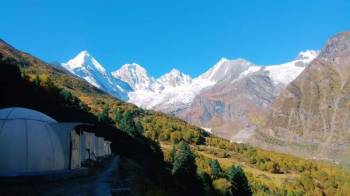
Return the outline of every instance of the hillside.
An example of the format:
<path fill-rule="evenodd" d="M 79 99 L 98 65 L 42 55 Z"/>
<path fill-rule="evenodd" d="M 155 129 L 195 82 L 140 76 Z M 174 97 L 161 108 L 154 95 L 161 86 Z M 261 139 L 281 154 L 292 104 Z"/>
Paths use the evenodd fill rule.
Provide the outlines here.
<path fill-rule="evenodd" d="M 120 154 L 132 160 L 137 166 L 129 170 L 141 167 L 141 172 L 133 172 L 135 189 L 142 195 L 176 195 L 186 184 L 181 180 L 175 178 L 170 173 L 173 161 L 171 155 L 173 144 L 176 149 L 179 142 L 184 141 L 189 144 L 196 157 L 198 173 L 204 172 L 210 176 L 206 182 L 213 186 L 215 195 L 229 194 L 231 183 L 225 178 L 227 169 L 234 165 L 241 165 L 249 179 L 253 192 L 258 195 L 275 195 L 300 194 L 319 195 L 323 194 L 330 195 L 344 195 L 350 192 L 350 175 L 347 170 L 332 164 L 303 159 L 283 154 L 266 151 L 243 144 L 230 143 L 229 141 L 208 134 L 199 128 L 189 124 L 182 120 L 157 112 L 144 110 L 114 98 L 102 92 L 95 87 L 67 72 L 57 69 L 30 55 L 17 50 L 4 42 L 0 40 L 1 78 L 1 102 L 0 107 L 21 106 L 37 109 L 53 117 L 59 121 L 80 121 L 96 123 L 98 134 L 105 135 L 113 140 L 113 152 Z M 144 137 L 130 135 L 126 132 L 124 122 L 119 119 L 120 114 L 124 115 L 131 114 L 134 120 L 141 123 Z M 209 163 L 216 158 L 223 169 L 217 176 L 212 176 L 213 172 Z M 66 100 L 66 92 L 70 92 L 74 98 Z M 99 120 L 104 115 L 107 110 L 107 116 L 103 120 Z M 160 153 L 159 144 L 164 154 Z M 194 183 L 194 178 L 187 181 Z"/>

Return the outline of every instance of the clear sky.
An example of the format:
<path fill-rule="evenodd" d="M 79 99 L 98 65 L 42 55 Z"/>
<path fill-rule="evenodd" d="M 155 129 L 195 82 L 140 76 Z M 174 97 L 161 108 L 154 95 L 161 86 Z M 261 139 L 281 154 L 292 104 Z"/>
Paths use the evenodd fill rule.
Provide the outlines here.
<path fill-rule="evenodd" d="M 30 53 L 49 62 L 64 62 L 76 55 L 80 51 L 87 50 L 102 64 L 110 71 L 117 69 L 123 64 L 135 62 L 145 67 L 151 75 L 157 77 L 174 67 L 192 76 L 196 76 L 209 68 L 222 57 L 233 58 L 241 57 L 261 65 L 282 63 L 293 59 L 299 51 L 309 49 L 320 49 L 324 44 L 327 38 L 339 32 L 350 30 L 350 0 L 344 0 L 206 0 L 157 0 L 62 0 L 58 1 L 48 0 L 1 0 L 0 5 L 0 37 L 14 46 Z"/>

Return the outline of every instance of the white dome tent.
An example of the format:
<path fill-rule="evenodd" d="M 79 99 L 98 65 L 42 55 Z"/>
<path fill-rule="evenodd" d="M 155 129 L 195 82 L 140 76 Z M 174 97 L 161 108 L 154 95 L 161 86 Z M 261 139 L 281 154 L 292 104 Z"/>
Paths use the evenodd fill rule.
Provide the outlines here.
<path fill-rule="evenodd" d="M 0 176 L 11 176 L 38 175 L 64 171 L 80 167 L 80 145 L 79 132 L 73 131 L 77 126 L 86 124 L 78 123 L 59 123 L 50 117 L 44 114 L 34 110 L 23 108 L 16 108 L 10 108 L 0 109 Z"/>

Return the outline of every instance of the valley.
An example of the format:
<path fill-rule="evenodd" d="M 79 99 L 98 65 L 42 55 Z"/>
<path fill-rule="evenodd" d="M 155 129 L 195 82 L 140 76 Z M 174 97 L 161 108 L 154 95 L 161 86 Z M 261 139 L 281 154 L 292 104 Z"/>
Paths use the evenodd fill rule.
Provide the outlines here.
<path fill-rule="evenodd" d="M 97 84 L 105 84 L 97 81 L 95 85 L 66 71 L 50 65 L 35 57 L 16 49 L 5 42 L 0 41 L 1 65 L 5 71 L 2 76 L 1 89 L 5 93 L 1 95 L 1 107 L 7 107 L 15 105 L 28 107 L 43 111 L 59 120 L 72 121 L 79 120 L 96 124 L 104 130 L 100 134 L 110 137 L 113 141 L 112 152 L 118 154 L 129 164 L 121 166 L 126 169 L 124 174 L 129 176 L 132 181 L 131 188 L 137 193 L 176 195 L 186 192 L 197 191 L 200 186 L 207 195 L 220 195 L 231 194 L 233 182 L 230 181 L 230 172 L 243 169 L 252 192 L 256 195 L 343 195 L 349 192 L 350 171 L 342 166 L 333 162 L 299 158 L 294 156 L 265 150 L 248 144 L 236 143 L 213 135 L 196 126 L 174 116 L 151 110 L 142 109 L 130 103 L 125 102 L 101 90 Z M 254 97 L 263 94 L 267 98 L 261 100 L 257 98 L 260 107 L 265 107 L 270 103 L 274 108 L 282 99 L 285 93 L 285 89 L 289 90 L 294 84 L 276 87 L 270 75 L 271 69 L 256 67 L 252 68 L 250 63 L 233 60 L 232 64 L 243 67 L 231 80 L 222 79 L 220 83 L 211 86 L 215 89 L 224 93 L 238 95 L 234 89 L 247 89 L 241 95 Z M 174 169 L 176 160 L 172 152 L 180 153 L 184 145 L 188 145 L 195 158 L 195 175 L 187 179 L 187 183 L 194 183 L 192 188 L 178 181 L 178 177 L 169 171 Z M 265 147 L 263 141 L 267 144 L 280 144 L 278 138 L 270 137 L 262 128 L 275 120 L 263 122 L 268 118 L 257 116 L 250 117 L 249 121 L 257 123 L 252 125 L 257 127 L 256 132 L 265 137 L 257 137 L 255 143 Z M 268 89 L 261 90 L 263 86 L 269 86 L 273 89 L 282 88 L 282 98 L 269 98 Z M 120 90 L 121 86 L 127 86 L 131 89 L 136 88 L 137 84 L 127 84 L 120 79 L 116 88 Z M 200 94 L 213 98 L 207 91 L 207 86 Z M 219 86 L 231 81 L 232 89 Z M 161 87 L 142 82 L 152 89 L 161 89 Z M 317 61 L 313 60 L 307 70 L 312 68 Z M 180 73 L 174 69 L 169 77 Z M 259 69 L 259 71 L 246 73 L 250 69 Z M 18 90 L 24 93 L 22 97 L 17 96 Z M 168 82 L 169 87 L 179 83 Z M 89 58 L 92 63 L 96 65 L 96 60 Z M 216 78 L 221 76 L 213 74 L 208 74 Z M 341 104 L 340 99 L 335 99 L 337 104 Z M 83 68 L 84 73 L 91 68 Z M 67 98 L 67 91 L 72 95 Z M 214 107 L 217 113 L 221 110 Z M 321 52 L 321 58 L 326 54 Z M 187 82 L 191 80 L 184 76 Z M 65 111 L 71 111 L 69 116 Z M 296 80 L 302 78 L 303 73 Z M 231 101 L 228 96 L 225 100 Z M 128 91 L 117 91 L 120 93 Z M 215 162 L 215 171 L 213 166 Z"/>

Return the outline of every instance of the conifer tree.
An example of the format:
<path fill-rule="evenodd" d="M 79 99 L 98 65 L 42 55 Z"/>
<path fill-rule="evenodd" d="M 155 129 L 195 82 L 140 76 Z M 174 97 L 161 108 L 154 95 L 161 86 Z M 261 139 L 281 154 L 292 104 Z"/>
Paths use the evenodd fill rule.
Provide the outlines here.
<path fill-rule="evenodd" d="M 170 156 L 171 156 L 171 161 L 174 162 L 176 154 L 176 148 L 174 144 L 172 144 L 172 148 Z"/>
<path fill-rule="evenodd" d="M 199 179 L 204 190 L 207 196 L 208 195 L 212 195 L 216 194 L 214 192 L 214 188 L 212 184 L 212 180 L 210 176 L 206 173 L 202 171 L 200 173 L 199 171 L 198 177 L 199 175 Z"/>
<path fill-rule="evenodd" d="M 123 118 L 123 115 L 121 111 L 119 110 L 117 110 L 114 115 L 114 121 L 119 124 L 120 124 Z"/>
<path fill-rule="evenodd" d="M 135 127 L 137 132 L 139 133 L 137 134 L 142 134 L 144 131 L 144 129 L 140 121 L 141 120 L 137 120 L 135 123 Z"/>
<path fill-rule="evenodd" d="M 103 108 L 102 112 L 98 115 L 98 120 L 99 122 L 107 124 L 110 123 L 109 112 L 109 107 L 107 105 Z"/>
<path fill-rule="evenodd" d="M 227 172 L 227 179 L 231 182 L 232 188 L 231 186 L 231 191 L 232 195 L 247 196 L 251 196 L 252 194 L 252 192 L 246 176 L 242 168 L 238 166 L 239 167 L 236 167 L 232 166 Z"/>
<path fill-rule="evenodd" d="M 222 172 L 222 169 L 218 161 L 215 159 L 216 160 L 211 160 L 210 162 L 211 174 L 214 179 L 220 177 Z"/>
<path fill-rule="evenodd" d="M 40 86 L 41 81 L 39 76 L 37 73 L 34 81 L 34 83 L 36 86 Z"/>
<path fill-rule="evenodd" d="M 120 128 L 124 131 L 128 133 L 129 135 L 134 136 L 138 134 L 137 130 L 136 129 L 135 123 L 134 122 L 132 113 L 127 111 L 124 116 L 120 123 Z"/>
<path fill-rule="evenodd" d="M 187 177 L 196 176 L 196 171 L 197 167 L 195 163 L 195 157 L 190 149 L 190 147 L 183 141 L 181 141 L 179 145 L 178 149 L 176 153 L 173 166 L 172 173 L 177 176 Z"/>
<path fill-rule="evenodd" d="M 188 144 L 187 144 L 183 141 L 182 140 L 179 144 L 178 149 L 176 152 L 173 164 L 172 172 L 174 176 L 181 184 L 182 190 L 180 191 L 182 196 L 183 195 L 203 195 L 203 188 L 199 179 L 197 175 L 197 166 L 195 163 L 195 157 L 190 148 Z"/>

